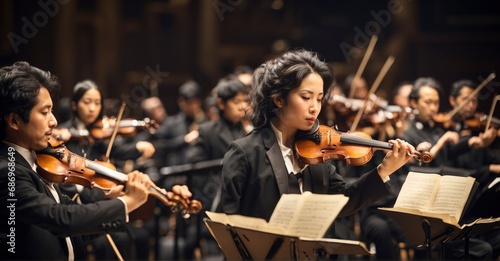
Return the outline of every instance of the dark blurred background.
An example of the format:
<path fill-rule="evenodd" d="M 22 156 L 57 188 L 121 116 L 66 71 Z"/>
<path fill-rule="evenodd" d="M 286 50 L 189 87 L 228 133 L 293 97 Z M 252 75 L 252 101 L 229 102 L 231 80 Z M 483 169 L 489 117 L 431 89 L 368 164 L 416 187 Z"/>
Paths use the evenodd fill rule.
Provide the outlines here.
<path fill-rule="evenodd" d="M 237 66 L 246 65 L 255 68 L 267 59 L 287 49 L 301 47 L 318 52 L 322 58 L 333 66 L 338 82 L 342 82 L 348 74 L 354 74 L 359 67 L 371 35 L 378 34 L 378 40 L 363 75 L 371 86 L 388 57 L 394 55 L 395 61 L 379 87 L 379 94 L 390 98 L 392 88 L 402 81 L 412 81 L 421 76 L 434 76 L 447 91 L 455 80 L 467 78 L 480 82 L 492 72 L 500 72 L 500 2 L 495 0 L 465 1 L 379 0 L 375 1 L 329 0 L 306 1 L 278 0 L 89 0 L 5 0 L 0 2 L 1 16 L 0 30 L 2 37 L 0 48 L 1 66 L 9 65 L 18 60 L 25 60 L 38 67 L 50 71 L 59 77 L 63 86 L 62 96 L 69 96 L 75 83 L 84 79 L 94 79 L 103 91 L 105 97 L 112 101 L 108 106 L 109 113 L 116 113 L 122 100 L 127 102 L 130 114 L 137 114 L 140 101 L 150 95 L 159 96 L 164 102 L 170 115 L 178 110 L 176 103 L 177 88 L 186 80 L 192 78 L 199 82 L 206 95 L 219 79 Z M 496 78 L 479 93 L 480 111 L 488 113 L 495 94 L 499 94 L 500 79 Z M 449 108 L 447 99 L 442 99 L 442 111 Z"/>

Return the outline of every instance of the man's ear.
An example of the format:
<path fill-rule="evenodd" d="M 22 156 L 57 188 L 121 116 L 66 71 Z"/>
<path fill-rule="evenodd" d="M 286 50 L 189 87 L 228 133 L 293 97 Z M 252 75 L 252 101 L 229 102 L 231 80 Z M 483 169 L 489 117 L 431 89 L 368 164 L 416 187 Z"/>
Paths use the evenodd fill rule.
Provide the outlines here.
<path fill-rule="evenodd" d="M 449 96 L 449 102 L 451 106 L 452 104 L 452 107 L 456 107 L 458 104 L 456 102 L 455 98 L 453 96 Z"/>
<path fill-rule="evenodd" d="M 10 113 L 3 117 L 8 127 L 15 130 L 19 130 L 20 128 L 21 119 L 17 113 Z"/>
<path fill-rule="evenodd" d="M 282 98 L 278 96 L 275 96 L 271 99 L 273 99 L 273 101 L 278 108 L 282 108 L 284 103 L 284 102 Z"/>
<path fill-rule="evenodd" d="M 223 100 L 221 98 L 217 98 L 216 100 L 217 108 L 222 111 L 225 109 L 225 104 Z"/>
<path fill-rule="evenodd" d="M 410 104 L 411 108 L 416 109 L 417 105 L 417 100 L 413 99 L 410 99 Z"/>

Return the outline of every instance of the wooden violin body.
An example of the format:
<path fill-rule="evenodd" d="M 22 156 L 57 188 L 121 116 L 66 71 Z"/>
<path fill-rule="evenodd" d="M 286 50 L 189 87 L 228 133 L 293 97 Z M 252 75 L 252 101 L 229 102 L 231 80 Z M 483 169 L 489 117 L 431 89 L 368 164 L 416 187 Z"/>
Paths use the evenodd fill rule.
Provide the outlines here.
<path fill-rule="evenodd" d="M 372 140 L 370 136 L 362 132 L 341 133 L 328 126 L 320 125 L 317 131 L 309 135 L 303 136 L 295 142 L 295 150 L 299 158 L 300 164 L 310 164 L 323 163 L 329 160 L 339 160 L 344 161 L 347 165 L 358 166 L 363 165 L 370 161 L 373 155 L 374 148 L 387 149 L 392 149 L 392 144 L 380 141 Z M 425 152 L 414 155 L 417 159 L 427 163 L 432 160 L 432 156 Z"/>
<path fill-rule="evenodd" d="M 116 169 L 113 164 L 97 161 L 91 161 L 69 151 L 62 143 L 58 144 L 53 142 L 45 149 L 37 152 L 37 171 L 42 178 L 49 182 L 78 184 L 88 188 L 98 188 L 104 190 L 108 190 L 117 185 L 126 183 L 127 179 L 127 175 L 116 171 Z M 151 185 L 149 194 L 153 196 L 174 210 L 182 209 L 184 214 L 193 214 L 199 212 L 202 208 L 201 202 L 194 200 L 187 200 L 178 195 L 160 188 L 153 184 Z"/>

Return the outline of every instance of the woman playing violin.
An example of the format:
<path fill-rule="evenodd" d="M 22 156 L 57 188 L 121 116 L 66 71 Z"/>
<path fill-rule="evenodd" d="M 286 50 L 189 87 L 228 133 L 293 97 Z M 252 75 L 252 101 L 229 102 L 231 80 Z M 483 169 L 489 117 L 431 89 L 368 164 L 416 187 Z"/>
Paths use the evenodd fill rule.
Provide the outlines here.
<path fill-rule="evenodd" d="M 102 160 L 106 152 L 109 142 L 108 140 L 98 139 L 92 136 L 92 129 L 97 122 L 103 119 L 103 112 L 102 108 L 103 102 L 103 98 L 98 87 L 93 81 L 87 80 L 79 82 L 75 85 L 70 105 L 72 113 L 72 120 L 62 123 L 59 129 L 53 132 L 53 136 L 65 142 L 68 149 L 80 155 L 85 155 L 88 159 L 95 160 Z M 136 159 L 140 157 L 145 160 L 154 154 L 155 150 L 154 146 L 148 141 L 139 141 L 131 143 L 124 140 L 117 140 L 113 145 L 109 158 L 120 159 Z"/>
<path fill-rule="evenodd" d="M 261 65 L 254 73 L 254 88 L 251 92 L 251 105 L 253 109 L 252 122 L 255 129 L 248 135 L 231 143 L 223 159 L 222 182 L 222 194 L 220 208 L 222 212 L 269 219 L 281 195 L 289 193 L 300 193 L 304 191 L 325 194 L 345 194 L 351 198 L 340 214 L 341 217 L 350 214 L 389 194 L 389 190 L 384 183 L 392 173 L 407 162 L 415 151 L 411 145 L 402 140 L 393 140 L 389 141 L 393 146 L 380 165 L 351 184 L 347 185 L 331 163 L 322 163 L 301 167 L 296 154 L 293 149 L 296 135 L 299 131 L 309 131 L 315 124 L 319 114 L 324 93 L 333 82 L 333 73 L 329 65 L 321 61 L 315 53 L 304 50 L 288 51 L 280 56 Z"/>

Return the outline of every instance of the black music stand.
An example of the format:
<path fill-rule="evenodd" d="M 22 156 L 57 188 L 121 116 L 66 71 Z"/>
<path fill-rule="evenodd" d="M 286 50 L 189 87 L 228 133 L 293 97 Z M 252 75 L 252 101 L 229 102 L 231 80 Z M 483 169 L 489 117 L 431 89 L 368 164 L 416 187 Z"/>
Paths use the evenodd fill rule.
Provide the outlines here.
<path fill-rule="evenodd" d="M 407 240 L 407 246 L 427 250 L 427 258 L 431 260 L 432 247 L 439 245 L 443 246 L 451 238 L 453 234 L 460 230 L 460 228 L 444 222 L 438 218 L 428 217 L 420 215 L 398 212 L 387 210 L 382 208 L 381 211 L 398 223 Z"/>
<path fill-rule="evenodd" d="M 329 256 L 342 254 L 351 255 L 372 255 L 362 242 L 349 240 L 333 239 L 328 238 L 316 239 L 298 237 L 283 235 L 228 225 L 208 219 L 203 220 L 218 243 L 227 260 L 316 260 L 323 259 Z"/>

